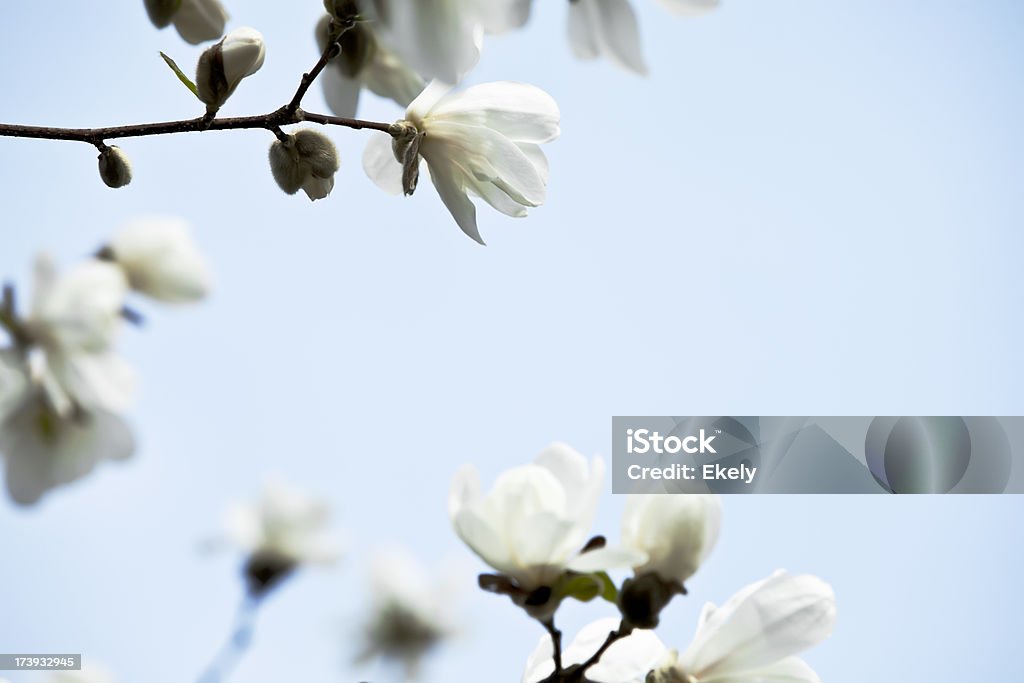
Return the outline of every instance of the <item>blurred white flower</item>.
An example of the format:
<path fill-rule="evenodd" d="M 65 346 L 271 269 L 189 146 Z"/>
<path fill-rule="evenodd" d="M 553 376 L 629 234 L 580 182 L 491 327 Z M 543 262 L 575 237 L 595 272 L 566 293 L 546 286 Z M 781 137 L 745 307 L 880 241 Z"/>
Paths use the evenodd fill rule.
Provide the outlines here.
<path fill-rule="evenodd" d="M 192 238 L 187 222 L 174 218 L 151 218 L 137 220 L 128 224 L 114 236 L 102 252 L 123 269 L 131 288 L 154 299 L 169 303 L 195 302 L 206 297 L 210 286 L 210 275 L 206 262 Z"/>
<path fill-rule="evenodd" d="M 41 385 L 52 408 L 61 416 L 67 416 L 73 409 L 121 411 L 130 403 L 134 384 L 134 373 L 121 358 L 112 352 L 112 343 L 122 324 L 122 315 L 128 284 L 123 271 L 115 265 L 95 260 L 84 261 L 59 278 L 52 260 L 42 253 L 36 260 L 34 296 L 26 327 L 39 352 L 30 357 L 33 379 Z"/>
<path fill-rule="evenodd" d="M 63 671 L 55 672 L 49 676 L 49 683 L 111 683 L 115 680 L 111 673 L 105 669 L 95 664 L 83 662 L 81 670 L 75 671 Z"/>
<path fill-rule="evenodd" d="M 670 11 L 678 15 L 693 16 L 703 14 L 717 8 L 721 4 L 721 0 L 657 0 Z"/>
<path fill-rule="evenodd" d="M 364 170 L 386 192 L 411 194 L 415 190 L 421 158 L 426 162 L 431 179 L 442 200 L 462 230 L 477 242 L 483 243 L 477 227 L 475 207 L 468 196 L 477 195 L 503 214 L 515 217 L 525 216 L 527 208 L 541 205 L 545 200 L 549 164 L 539 145 L 559 136 L 559 109 L 554 100 L 539 88 L 522 83 L 500 82 L 478 85 L 459 93 L 450 93 L 447 85 L 434 81 L 408 107 L 405 120 L 395 124 L 395 137 L 380 133 L 372 137 L 364 153 Z"/>
<path fill-rule="evenodd" d="M 612 644 L 597 663 L 588 669 L 586 680 L 596 683 L 644 683 L 647 672 L 652 670 L 665 654 L 667 650 L 652 630 L 635 630 L 631 635 Z M 618 629 L 620 621 L 616 618 L 605 618 L 592 623 L 584 627 L 568 647 L 563 648 L 562 657 L 563 666 L 567 667 L 587 661 L 603 644 L 610 633 Z M 548 678 L 554 671 L 553 649 L 551 638 L 545 634 L 528 658 L 521 683 L 538 683 Z"/>
<path fill-rule="evenodd" d="M 596 456 L 590 466 L 582 455 L 565 444 L 556 443 L 541 452 L 533 463 L 508 470 L 500 475 L 489 493 L 482 493 L 477 469 L 470 465 L 463 467 L 454 478 L 449 497 L 449 514 L 457 534 L 480 558 L 503 575 L 514 580 L 518 588 L 528 592 L 553 583 L 567 570 L 594 572 L 617 566 L 631 566 L 638 558 L 633 554 L 610 548 L 602 548 L 579 554 L 586 543 L 603 485 L 604 462 Z"/>
<path fill-rule="evenodd" d="M 710 494 L 665 494 L 637 495 L 628 496 L 622 522 L 622 543 L 624 547 L 641 552 L 649 558 L 644 564 L 634 567 L 637 575 L 652 572 L 665 581 L 683 583 L 694 574 L 713 548 L 718 536 L 721 520 L 721 503 L 718 496 Z"/>
<path fill-rule="evenodd" d="M 25 394 L 29 387 L 29 380 L 25 368 L 24 360 L 19 353 L 12 349 L 0 349 L 0 425 L 6 417 L 23 399 Z"/>
<path fill-rule="evenodd" d="M 422 78 L 408 66 L 377 35 L 379 25 L 371 20 L 355 24 L 340 37 L 341 54 L 334 58 L 320 78 L 325 99 L 329 108 L 336 116 L 350 118 L 356 116 L 361 91 L 364 87 L 382 97 L 388 98 L 405 108 L 423 89 L 425 84 Z M 321 52 L 326 49 L 331 36 L 332 21 L 330 15 L 324 15 L 316 27 L 316 37 Z"/>
<path fill-rule="evenodd" d="M 11 498 L 17 503 L 25 505 L 36 503 L 48 490 L 83 478 L 102 460 L 125 460 L 133 454 L 135 443 L 131 430 L 120 417 L 104 410 L 77 411 L 63 416 L 56 412 L 43 392 L 34 390 L 27 393 L 20 404 L 6 415 L 0 424 L 0 453 L 5 461 L 6 485 Z"/>
<path fill-rule="evenodd" d="M 334 175 L 341 165 L 336 148 L 331 140 L 324 134 L 312 129 L 301 129 L 294 134 L 285 136 L 285 140 L 274 140 L 268 153 L 273 177 L 281 189 L 288 194 L 294 194 L 301 188 L 312 201 L 327 197 L 334 188 Z"/>
<path fill-rule="evenodd" d="M 315 499 L 279 482 L 268 482 L 259 500 L 254 503 L 235 504 L 228 509 L 225 519 L 225 528 L 228 538 L 248 555 L 268 555 L 283 559 L 292 565 L 331 563 L 339 556 L 339 545 L 329 532 L 330 508 L 325 502 Z"/>
<path fill-rule="evenodd" d="M 242 79 L 255 73 L 262 67 L 265 56 L 265 48 L 262 34 L 253 28 L 243 27 L 228 33 L 221 41 L 202 52 L 197 64 L 196 83 L 199 99 L 208 105 L 209 110 L 215 110 L 222 106 L 239 85 Z"/>
<path fill-rule="evenodd" d="M 597 683 L 764 683 L 777 681 L 791 683 L 819 683 L 819 678 L 809 666 L 795 655 L 821 642 L 830 635 L 834 627 L 836 613 L 834 592 L 830 586 L 819 578 L 808 575 L 794 576 L 780 571 L 767 578 L 743 588 L 720 608 L 708 603 L 702 611 L 694 639 L 682 654 L 668 649 L 649 631 L 637 630 L 611 647 L 587 676 Z M 542 680 L 546 665 L 544 651 L 540 647 L 529 660 L 524 683 Z M 607 622 L 583 629 L 591 638 L 580 650 L 593 652 L 594 638 L 602 631 L 607 632 Z M 574 651 L 575 643 L 567 651 Z"/>
<path fill-rule="evenodd" d="M 367 661 L 378 658 L 394 661 L 402 666 L 408 678 L 412 679 L 419 673 L 423 658 L 455 632 L 455 627 L 451 612 L 453 587 L 442 581 L 432 581 L 417 560 L 407 553 L 398 549 L 391 549 L 376 555 L 373 564 L 370 618 L 364 623 L 359 661 Z"/>
<path fill-rule="evenodd" d="M 217 0 L 181 0 L 180 6 L 173 15 L 171 20 L 180 35 L 186 42 L 195 45 L 211 40 L 215 40 L 223 35 L 228 15 L 222 4 Z"/>
<path fill-rule="evenodd" d="M 571 48 L 576 56 L 583 59 L 604 57 L 621 67 L 639 74 L 646 74 L 647 70 L 642 53 L 637 17 L 629 0 L 575 0 L 569 4 L 569 16 L 568 33 Z"/>
<path fill-rule="evenodd" d="M 482 45 L 485 14 L 482 4 L 491 0 L 419 0 L 412 2 L 405 0 L 373 0 L 371 5 L 363 9 L 372 11 L 381 27 L 380 33 L 395 52 L 420 75 L 427 79 L 437 79 L 450 84 L 457 84 L 478 62 Z"/>

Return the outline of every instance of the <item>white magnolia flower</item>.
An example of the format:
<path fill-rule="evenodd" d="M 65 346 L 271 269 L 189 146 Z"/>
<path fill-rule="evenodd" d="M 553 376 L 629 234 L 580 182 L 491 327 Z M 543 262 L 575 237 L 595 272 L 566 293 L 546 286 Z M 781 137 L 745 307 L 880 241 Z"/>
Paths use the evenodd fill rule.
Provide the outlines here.
<path fill-rule="evenodd" d="M 42 391 L 31 391 L 20 404 L 0 422 L 0 453 L 5 461 L 6 485 L 11 498 L 17 503 L 25 505 L 36 503 L 48 490 L 83 478 L 102 460 L 125 460 L 133 454 L 135 443 L 131 430 L 119 416 L 103 410 L 79 411 L 63 416 L 54 411 L 47 396 Z"/>
<path fill-rule="evenodd" d="M 222 4 L 217 0 L 181 0 L 180 6 L 173 15 L 171 20 L 180 35 L 186 42 L 195 45 L 211 40 L 215 40 L 223 35 L 228 15 Z"/>
<path fill-rule="evenodd" d="M 256 503 L 232 505 L 226 514 L 225 529 L 230 540 L 250 556 L 263 555 L 279 558 L 291 565 L 329 563 L 335 560 L 339 553 L 338 545 L 328 530 L 330 511 L 327 504 L 277 482 L 270 482 L 265 486 L 262 496 Z"/>
<path fill-rule="evenodd" d="M 482 491 L 477 470 L 471 465 L 463 466 L 454 479 L 449 497 L 449 514 L 457 534 L 480 558 L 503 575 L 512 578 L 520 589 L 527 591 L 552 584 L 567 569 L 583 572 L 593 572 L 616 566 L 629 566 L 637 561 L 636 555 L 612 548 L 603 548 L 579 554 L 588 537 L 603 483 L 604 462 L 596 456 L 589 467 L 585 458 L 566 444 L 556 443 L 541 452 L 533 463 L 508 470 L 499 476 L 491 491 L 485 495 Z"/>
<path fill-rule="evenodd" d="M 265 56 L 265 47 L 262 34 L 253 28 L 243 27 L 229 33 L 219 42 L 203 52 L 197 64 L 196 85 L 199 99 L 208 105 L 208 109 L 215 110 L 222 106 L 239 85 L 242 79 L 255 73 L 262 67 Z"/>
<path fill-rule="evenodd" d="M 678 15 L 693 16 L 703 14 L 715 9 L 721 4 L 721 0 L 659 0 L 660 3 L 670 11 Z"/>
<path fill-rule="evenodd" d="M 312 129 L 302 129 L 291 135 L 286 135 L 284 140 L 275 140 L 272 144 L 269 153 L 269 159 L 273 176 L 281 189 L 288 194 L 295 194 L 301 188 L 312 201 L 327 197 L 333 189 L 335 181 L 334 176 L 340 166 L 339 156 L 333 142 L 324 134 Z"/>
<path fill-rule="evenodd" d="M 361 652 L 358 661 L 367 661 L 378 658 L 395 661 L 403 666 L 408 678 L 414 678 L 419 671 L 424 657 L 456 631 L 451 615 L 452 587 L 430 579 L 415 558 L 396 548 L 376 555 L 373 564 L 370 617 L 363 626 Z"/>
<path fill-rule="evenodd" d="M 721 503 L 718 496 L 710 494 L 653 494 L 649 495 L 630 495 L 627 500 L 622 523 L 622 542 L 624 547 L 644 553 L 648 559 L 644 564 L 634 567 L 636 574 L 654 573 L 666 581 L 683 583 L 695 573 L 713 548 L 718 536 L 721 520 Z"/>
<path fill-rule="evenodd" d="M 206 298 L 210 285 L 210 275 L 206 262 L 192 238 L 187 223 L 177 218 L 152 218 L 137 220 L 127 225 L 112 238 L 104 251 L 124 272 L 132 289 L 163 302 L 174 303 L 194 302 Z"/>
<path fill-rule="evenodd" d="M 113 353 L 112 344 L 122 325 L 122 314 L 128 283 L 122 270 L 113 264 L 94 260 L 85 261 L 58 278 L 51 259 L 43 253 L 36 261 L 34 295 L 26 329 L 41 352 L 31 357 L 33 379 L 43 387 L 52 408 L 61 416 L 69 415 L 74 409 L 120 411 L 130 403 L 134 385 L 134 373 L 120 357 Z"/>
<path fill-rule="evenodd" d="M 643 683 L 647 672 L 653 669 L 666 653 L 666 649 L 653 631 L 636 630 L 631 635 L 612 644 L 597 663 L 587 670 L 587 680 L 597 683 Z M 592 623 L 583 628 L 568 647 L 563 648 L 562 657 L 563 666 L 567 667 L 587 661 L 603 644 L 610 633 L 618 629 L 620 621 L 616 618 L 605 618 Z M 537 646 L 528 658 L 521 683 L 538 683 L 549 677 L 554 671 L 554 654 L 551 638 L 546 634 L 539 641 Z"/>
<path fill-rule="evenodd" d="M 808 575 L 795 576 L 779 571 L 768 578 L 745 587 L 719 608 L 707 603 L 700 617 L 695 637 L 684 652 L 670 651 L 649 631 L 638 631 L 616 643 L 600 660 L 601 668 L 590 669 L 589 677 L 597 683 L 809 683 L 819 683 L 820 679 L 811 668 L 796 655 L 824 640 L 833 630 L 836 614 L 834 591 L 820 578 Z M 544 652 L 535 652 L 529 661 L 524 683 L 542 680 Z M 591 635 L 604 629 L 604 625 L 590 631 Z"/>
<path fill-rule="evenodd" d="M 377 35 L 379 25 L 373 21 L 359 22 L 340 37 L 341 54 L 334 58 L 320 77 L 325 99 L 329 108 L 336 116 L 350 118 L 356 115 L 361 92 L 364 87 L 379 96 L 391 99 L 406 108 L 423 89 L 425 84 L 422 78 L 401 60 L 399 56 Z M 331 17 L 326 14 L 317 25 L 316 36 L 321 52 L 327 48 L 332 22 Z"/>
<path fill-rule="evenodd" d="M 469 236 L 482 244 L 470 195 L 478 196 L 500 212 L 513 217 L 525 217 L 527 208 L 541 205 L 545 200 L 549 164 L 539 145 L 559 136 L 559 110 L 554 100 L 539 88 L 521 83 L 501 82 L 478 85 L 459 93 L 450 93 L 448 86 L 434 81 L 408 107 L 405 120 L 395 125 L 396 138 L 382 133 L 371 138 L 364 155 L 364 169 L 383 190 L 393 194 L 411 194 L 415 188 L 420 158 L 426 162 L 431 179 L 441 198 L 462 230 Z"/>
<path fill-rule="evenodd" d="M 481 7 L 486 0 L 419 0 L 412 2 L 405 0 L 372 0 L 372 10 L 381 27 L 381 34 L 394 51 L 417 72 L 427 79 L 437 79 L 450 84 L 457 84 L 479 61 L 483 35 L 485 14 Z"/>

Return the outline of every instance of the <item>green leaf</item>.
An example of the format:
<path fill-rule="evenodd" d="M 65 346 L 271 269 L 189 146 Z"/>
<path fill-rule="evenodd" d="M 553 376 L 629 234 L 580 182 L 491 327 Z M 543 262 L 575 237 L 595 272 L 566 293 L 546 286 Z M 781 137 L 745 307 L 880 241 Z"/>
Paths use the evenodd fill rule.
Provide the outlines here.
<path fill-rule="evenodd" d="M 175 74 L 182 83 L 198 98 L 197 87 L 178 66 L 173 59 L 161 51 L 160 54 L 163 59 L 168 66 Z"/>
<path fill-rule="evenodd" d="M 602 586 L 600 580 L 593 574 L 583 574 L 567 573 L 560 578 L 555 587 L 556 594 L 560 597 L 570 597 L 583 602 L 588 602 L 600 594 Z"/>
<path fill-rule="evenodd" d="M 606 601 L 611 603 L 616 604 L 618 600 L 618 590 L 615 584 L 606 572 L 598 572 L 592 575 L 602 583 L 600 597 Z"/>

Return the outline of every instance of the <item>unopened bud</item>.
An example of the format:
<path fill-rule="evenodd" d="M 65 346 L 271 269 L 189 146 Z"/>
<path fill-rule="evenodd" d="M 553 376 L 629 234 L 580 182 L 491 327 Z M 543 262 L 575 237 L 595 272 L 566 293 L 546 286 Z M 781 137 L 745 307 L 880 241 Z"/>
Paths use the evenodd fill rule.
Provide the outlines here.
<path fill-rule="evenodd" d="M 128 185 L 132 179 L 131 163 L 126 155 L 117 145 L 103 148 L 98 157 L 98 165 L 101 178 L 108 187 L 118 188 Z"/>
<path fill-rule="evenodd" d="M 323 4 L 326 11 L 337 21 L 343 25 L 350 25 L 358 19 L 360 12 L 357 0 L 324 0 Z"/>
<path fill-rule="evenodd" d="M 661 612 L 675 595 L 686 593 L 685 588 L 678 582 L 665 581 L 652 572 L 626 580 L 623 584 L 618 599 L 619 608 L 625 622 L 639 629 L 653 629 L 658 625 Z"/>
<path fill-rule="evenodd" d="M 329 195 L 334 185 L 334 175 L 340 167 L 338 153 L 332 141 L 320 132 L 310 129 L 303 129 L 281 140 L 275 141 L 270 148 L 269 157 L 273 177 L 284 192 L 294 194 L 301 188 L 311 200 L 321 199 Z"/>
<path fill-rule="evenodd" d="M 145 0 L 145 7 L 148 15 L 152 23 L 158 28 L 164 28 L 170 24 L 172 19 L 182 4 L 182 0 Z"/>
<path fill-rule="evenodd" d="M 402 179 L 403 191 L 406 196 L 413 195 L 418 183 L 420 161 L 419 152 L 424 135 L 415 125 L 408 121 L 400 121 L 390 126 L 389 132 L 392 136 L 392 150 L 397 161 L 402 165 L 403 171 Z"/>
<path fill-rule="evenodd" d="M 340 47 L 340 54 L 332 58 L 332 64 L 336 66 L 345 77 L 352 79 L 356 78 L 371 62 L 377 49 L 376 42 L 371 32 L 362 25 L 356 24 L 339 35 L 340 27 L 330 16 L 324 15 L 316 27 L 316 37 L 320 51 L 324 52 L 332 42 L 337 42 Z"/>
<path fill-rule="evenodd" d="M 209 110 L 218 110 L 235 90 L 243 78 L 253 74 L 261 68 L 266 54 L 262 35 L 254 29 L 245 27 L 231 32 L 219 42 L 202 53 L 197 64 L 196 83 L 199 99 L 207 104 Z"/>
<path fill-rule="evenodd" d="M 180 7 L 173 16 L 173 22 L 180 35 L 186 42 L 195 45 L 211 40 L 215 40 L 223 35 L 228 16 L 227 12 L 218 0 L 180 0 Z"/>

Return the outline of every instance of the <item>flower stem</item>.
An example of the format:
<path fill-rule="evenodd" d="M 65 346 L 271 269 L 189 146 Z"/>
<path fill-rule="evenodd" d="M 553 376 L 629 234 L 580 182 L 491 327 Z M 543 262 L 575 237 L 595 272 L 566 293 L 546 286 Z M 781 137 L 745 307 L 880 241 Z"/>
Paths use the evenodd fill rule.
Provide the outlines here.
<path fill-rule="evenodd" d="M 252 640 L 255 624 L 255 620 L 260 604 L 260 598 L 246 594 L 236 614 L 234 626 L 230 635 L 199 678 L 197 683 L 223 683 L 237 666 L 243 656 L 247 652 Z"/>

